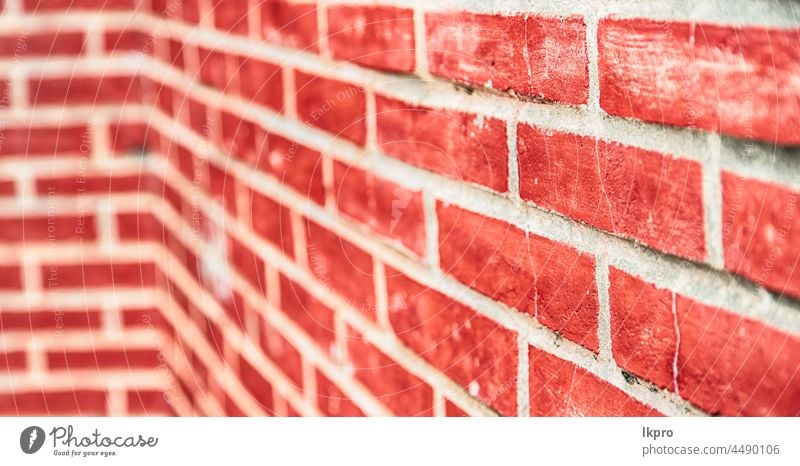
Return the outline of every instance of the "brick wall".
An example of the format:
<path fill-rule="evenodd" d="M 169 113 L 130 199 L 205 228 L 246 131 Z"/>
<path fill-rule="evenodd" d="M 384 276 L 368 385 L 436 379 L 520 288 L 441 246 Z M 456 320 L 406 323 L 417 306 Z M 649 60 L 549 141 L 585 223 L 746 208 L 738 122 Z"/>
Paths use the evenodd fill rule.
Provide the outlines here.
<path fill-rule="evenodd" d="M 800 35 L 797 6 L 789 2 L 711 1 L 613 2 L 242 0 L 0 0 L 0 331 L 0 412 L 4 414 L 347 415 L 799 415 L 800 403 L 800 219 L 796 204 L 800 183 Z"/>

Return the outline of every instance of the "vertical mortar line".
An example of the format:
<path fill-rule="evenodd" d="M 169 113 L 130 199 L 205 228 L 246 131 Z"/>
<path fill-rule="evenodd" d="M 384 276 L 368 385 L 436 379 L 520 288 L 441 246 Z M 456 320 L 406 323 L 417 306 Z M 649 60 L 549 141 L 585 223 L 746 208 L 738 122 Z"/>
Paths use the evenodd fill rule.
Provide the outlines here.
<path fill-rule="evenodd" d="M 85 52 L 87 57 L 92 58 L 100 57 L 104 55 L 104 29 L 100 22 L 102 20 L 98 17 L 91 22 L 87 28 L 85 39 Z"/>
<path fill-rule="evenodd" d="M 613 362 L 612 340 L 611 329 L 611 317 L 609 291 L 610 282 L 609 275 L 609 261 L 605 252 L 595 256 L 596 266 L 595 274 L 599 305 L 598 328 L 599 355 L 601 360 L 606 361 Z"/>
<path fill-rule="evenodd" d="M 110 416 L 125 416 L 128 410 L 128 406 L 125 388 L 125 382 L 115 375 L 108 383 L 107 387 L 108 391 L 107 406 L 107 411 Z"/>
<path fill-rule="evenodd" d="M 376 301 L 376 317 L 379 325 L 385 329 L 391 331 L 391 326 L 388 313 L 388 295 L 385 268 L 383 262 L 376 258 L 373 262 L 373 283 L 375 291 Z"/>
<path fill-rule="evenodd" d="M 43 377 L 44 373 L 45 363 L 42 345 L 38 339 L 34 337 L 29 341 L 26 354 L 27 356 L 28 373 L 32 375 L 35 378 Z"/>
<path fill-rule="evenodd" d="M 424 190 L 422 194 L 423 198 L 424 219 L 425 227 L 425 257 L 425 261 L 434 274 L 437 275 L 441 273 L 439 266 L 439 245 L 438 240 L 439 232 L 438 221 L 436 213 L 436 200 L 432 193 Z"/>
<path fill-rule="evenodd" d="M 315 408 L 317 407 L 317 396 L 316 371 L 315 367 L 306 357 L 302 357 L 301 361 L 302 367 L 302 376 L 303 388 L 302 393 L 305 400 L 308 404 Z"/>
<path fill-rule="evenodd" d="M 267 301 L 270 305 L 276 308 L 281 308 L 281 299 L 282 301 L 280 282 L 280 272 L 277 268 L 270 265 L 268 261 L 265 261 Z M 267 307 L 264 312 L 269 313 L 269 307 Z"/>
<path fill-rule="evenodd" d="M 672 301 L 671 304 L 671 308 L 673 315 L 673 322 L 676 338 L 675 349 L 673 357 L 672 369 L 673 371 L 673 382 L 676 395 L 680 396 L 680 393 L 678 383 L 678 360 L 680 345 L 680 332 L 677 314 L 677 304 L 676 306 L 677 296 L 674 290 L 671 294 Z"/>
<path fill-rule="evenodd" d="M 328 37 L 328 0 L 318 0 L 316 9 L 317 13 L 317 27 L 320 55 L 327 58 L 331 56 L 329 48 Z"/>
<path fill-rule="evenodd" d="M 517 388 L 517 395 L 518 417 L 529 417 L 530 411 L 529 360 L 529 352 L 528 337 L 525 330 L 518 332 L 517 342 L 518 348 Z"/>
<path fill-rule="evenodd" d="M 248 13 L 248 23 L 249 39 L 256 42 L 260 42 L 262 33 L 261 6 L 264 0 L 251 0 L 248 5 L 249 8 Z"/>
<path fill-rule="evenodd" d="M 108 336 L 113 337 L 117 337 L 121 336 L 121 325 L 119 317 L 119 313 L 120 311 L 116 301 L 111 295 L 103 298 L 101 303 L 102 317 L 102 324 L 103 332 Z"/>
<path fill-rule="evenodd" d="M 90 117 L 89 128 L 91 140 L 90 148 L 91 154 L 91 162 L 96 163 L 102 161 L 111 161 L 110 155 L 112 142 L 109 133 L 109 124 L 107 116 L 98 115 Z M 79 167 L 83 173 L 86 167 Z"/>
<path fill-rule="evenodd" d="M 600 6 L 590 11 L 585 15 L 586 29 L 586 39 L 589 81 L 589 89 L 587 105 L 588 109 L 591 114 L 598 115 L 602 113 L 600 105 L 599 68 L 598 59 L 599 55 L 598 50 L 598 25 L 600 13 Z"/>
<path fill-rule="evenodd" d="M 13 66 L 8 77 L 8 84 L 10 88 L 9 95 L 9 100 L 8 104 L 12 114 L 19 115 L 23 115 L 28 106 L 29 98 L 27 82 L 28 74 L 24 68 L 25 67 Z"/>
<path fill-rule="evenodd" d="M 426 32 L 425 17 L 424 0 L 416 0 L 414 4 L 413 15 L 415 58 L 415 74 L 425 79 L 432 79 L 428 70 Z"/>
<path fill-rule="evenodd" d="M 307 271 L 309 270 L 308 255 L 306 240 L 306 233 L 304 228 L 302 215 L 293 210 L 290 213 L 293 242 L 293 249 L 297 263 L 302 269 Z"/>
<path fill-rule="evenodd" d="M 377 138 L 377 115 L 375 94 L 372 87 L 365 87 L 366 109 L 366 128 L 367 132 L 366 137 L 366 147 L 368 151 L 377 150 L 378 145 Z"/>
<path fill-rule="evenodd" d="M 324 152 L 322 155 L 322 173 L 324 197 L 324 207 L 338 216 L 337 210 L 335 185 L 334 180 L 334 158 L 328 153 Z"/>
<path fill-rule="evenodd" d="M 14 17 L 23 14 L 22 4 L 22 0 L 5 0 L 5 8 L 3 11 L 3 16 Z"/>
<path fill-rule="evenodd" d="M 36 196 L 34 177 L 35 176 L 31 171 L 28 165 L 24 163 L 18 170 L 14 170 L 12 174 L 15 180 L 16 188 L 16 200 L 19 207 L 24 209 L 26 205 L 33 203 Z M 48 206 L 51 204 L 48 196 Z M 0 131 L 2 131 L 2 126 L 0 126 Z"/>
<path fill-rule="evenodd" d="M 517 131 L 517 127 L 519 119 L 519 110 L 517 110 L 512 117 L 509 118 L 506 125 L 508 158 L 508 194 L 511 200 L 516 204 L 521 203 L 519 184 L 520 184 L 518 158 Z"/>
<path fill-rule="evenodd" d="M 99 244 L 101 251 L 108 254 L 112 252 L 117 241 L 118 234 L 115 219 L 115 209 L 111 200 L 107 199 L 102 199 L 97 206 L 96 217 L 98 226 Z"/>
<path fill-rule="evenodd" d="M 715 268 L 722 269 L 724 265 L 722 231 L 722 208 L 721 175 L 720 157 L 721 147 L 720 135 L 712 133 L 707 136 L 709 150 L 704 162 L 702 176 L 703 201 L 705 206 L 705 238 L 707 246 L 707 260 Z"/>
<path fill-rule="evenodd" d="M 283 111 L 287 118 L 293 119 L 297 119 L 296 102 L 295 93 L 296 95 L 296 86 L 294 69 L 290 67 L 282 66 L 281 69 L 283 88 Z"/>
<path fill-rule="evenodd" d="M 433 415 L 436 417 L 446 417 L 445 399 L 438 387 L 434 386 L 433 389 Z"/>

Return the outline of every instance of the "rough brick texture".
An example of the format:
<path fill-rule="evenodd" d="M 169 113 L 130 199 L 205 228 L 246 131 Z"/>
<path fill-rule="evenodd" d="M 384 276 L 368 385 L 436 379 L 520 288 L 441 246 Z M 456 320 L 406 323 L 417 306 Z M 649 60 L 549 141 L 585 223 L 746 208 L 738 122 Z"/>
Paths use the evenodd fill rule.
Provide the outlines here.
<path fill-rule="evenodd" d="M 691 11 L 668 0 L 669 19 L 644 2 L 598 2 L 428 2 L 276 0 L 20 0 L 0 3 L 0 99 L 0 415 L 551 416 L 800 415 L 800 224 L 796 199 L 800 189 L 799 29 L 780 2 L 761 2 L 746 11 L 723 11 L 719 1 Z"/>

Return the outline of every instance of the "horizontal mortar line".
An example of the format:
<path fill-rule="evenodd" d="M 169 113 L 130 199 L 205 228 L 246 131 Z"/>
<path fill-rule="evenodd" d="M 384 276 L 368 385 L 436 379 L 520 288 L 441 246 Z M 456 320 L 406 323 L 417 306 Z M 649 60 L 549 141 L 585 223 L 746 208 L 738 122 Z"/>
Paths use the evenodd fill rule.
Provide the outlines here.
<path fill-rule="evenodd" d="M 0 69 L 6 68 L 12 71 L 14 75 L 27 77 L 31 79 L 83 78 L 90 74 L 98 77 L 123 74 L 127 76 L 135 77 L 135 73 L 144 61 L 144 56 L 138 53 L 115 52 L 107 55 L 92 57 L 87 56 L 71 57 L 59 57 L 27 58 L 23 60 L 5 59 L 0 59 Z"/>
<path fill-rule="evenodd" d="M 266 43 L 259 43 L 257 48 L 248 38 L 229 36 L 223 33 L 206 31 L 198 35 L 192 28 L 178 23 L 168 21 L 164 31 L 179 28 L 171 33 L 174 38 L 251 57 L 261 58 L 283 66 L 287 65 L 305 71 L 359 85 L 378 93 L 416 103 L 440 108 L 487 115 L 507 120 L 519 111 L 522 117 L 520 121 L 548 129 L 567 131 L 581 135 L 596 137 L 669 154 L 675 157 L 703 161 L 709 158 L 706 137 L 714 132 L 665 125 L 609 115 L 604 112 L 552 103 L 546 104 L 522 101 L 507 95 L 478 89 L 470 95 L 461 88 L 455 88 L 450 81 L 439 79 L 428 80 L 412 75 L 398 75 L 360 67 L 349 62 L 333 61 L 310 53 L 297 51 Z M 152 64 L 173 68 L 152 57 L 144 57 Z M 755 145 L 757 152 L 765 156 L 770 152 L 762 145 Z M 146 73 L 152 66 L 144 67 Z M 160 74 L 152 78 L 160 79 Z"/>
<path fill-rule="evenodd" d="M 58 390 L 98 389 L 105 390 L 116 388 L 120 383 L 124 389 L 148 389 L 159 390 L 163 387 L 166 380 L 162 370 L 155 368 L 148 370 L 141 370 L 111 369 L 99 371 L 98 369 L 46 371 L 40 374 L 24 373 L 8 375 L 0 373 L 0 393 L 12 392 L 17 394 L 30 391 L 41 392 L 48 392 Z"/>
<path fill-rule="evenodd" d="M 759 24 L 777 27 L 797 27 L 800 10 L 789 5 L 766 1 L 738 0 L 717 0 L 702 3 L 683 0 L 667 0 L 655 3 L 647 0 L 598 2 L 590 0 L 559 0 L 544 2 L 537 2 L 529 0 L 435 0 L 418 2 L 419 6 L 427 12 L 468 12 L 488 14 L 535 14 L 559 17 L 574 15 L 599 16 L 615 15 L 625 17 L 644 17 L 662 20 L 707 22 L 742 25 L 752 25 L 753 18 L 758 18 Z M 380 5 L 400 7 L 409 7 L 409 0 L 328 0 L 327 5 Z"/>
<path fill-rule="evenodd" d="M 116 304 L 118 309 L 134 309 L 154 306 L 158 302 L 153 296 L 154 289 L 146 289 L 127 290 L 107 289 L 94 289 L 89 293 L 82 289 L 60 290 L 54 294 L 47 294 L 38 290 L 32 294 L 24 290 L 0 292 L 0 300 L 2 312 L 19 312 L 60 311 L 66 313 L 76 312 L 84 313 L 88 307 L 100 310 L 104 306 Z M 95 333 L 101 332 L 99 328 Z"/>
<path fill-rule="evenodd" d="M 163 342 L 161 337 L 150 329 L 121 329 L 112 333 L 102 328 L 86 330 L 66 326 L 60 328 L 15 330 L 5 329 L 0 337 L 0 349 L 7 351 L 27 350 L 33 347 L 38 351 L 62 351 L 99 350 L 117 349 L 134 350 L 158 348 Z M 3 314 L 8 310 L 4 309 Z"/>
<path fill-rule="evenodd" d="M 40 126 L 49 125 L 64 126 L 78 124 L 88 124 L 99 118 L 114 119 L 109 123 L 143 123 L 142 113 L 150 109 L 150 106 L 138 103 L 110 104 L 100 103 L 102 104 L 82 104 L 72 105 L 68 107 L 51 105 L 40 105 L 20 109 L 10 110 L 6 109 L 0 110 L 0 130 L 16 128 L 22 125 L 35 128 Z"/>
<path fill-rule="evenodd" d="M 391 251 L 387 252 L 364 242 L 366 238 L 342 229 L 337 223 L 336 219 L 318 219 L 322 225 L 331 229 L 345 239 L 361 245 L 366 250 L 383 261 L 407 273 L 413 278 L 470 306 L 479 313 L 517 332 L 538 332 L 532 342 L 540 346 L 547 340 L 560 340 L 555 333 L 537 324 L 534 320 L 504 306 L 479 293 L 440 275 L 422 272 L 425 267 Z M 558 356 L 576 363 L 599 376 L 605 373 L 617 375 L 610 382 L 632 395 L 636 396 L 636 391 L 629 389 L 621 374 L 621 370 L 610 361 L 611 369 L 599 370 L 594 361 L 596 356 L 588 350 L 576 344 L 561 340 L 558 345 L 550 344 L 548 350 Z M 314 283 L 313 279 L 307 276 L 301 271 L 295 269 L 292 277 L 288 272 L 291 268 L 287 266 L 286 275 L 306 285 Z M 224 222 L 236 233 L 237 225 L 227 218 Z M 653 399 L 649 389 L 642 387 L 641 395 Z M 241 238 L 252 244 L 254 238 L 247 238 L 241 233 L 236 234 Z M 202 205 L 207 206 L 214 202 L 209 199 L 204 199 Z M 325 297 L 328 292 L 323 288 L 320 292 L 320 298 Z M 335 306 L 340 304 L 328 296 L 327 300 Z M 688 411 L 688 407 L 677 407 L 677 412 Z M 665 409 L 664 403 L 660 402 L 661 409 L 667 411 L 675 411 L 675 409 Z M 272 265 L 281 262 L 267 257 Z M 177 175 L 168 177 L 172 181 L 178 179 Z M 285 267 L 285 263 L 280 263 L 278 267 Z M 563 356 L 570 353 L 570 357 Z M 353 311 L 354 316 L 359 315 Z"/>
<path fill-rule="evenodd" d="M 89 31 L 97 25 L 110 30 L 115 30 L 129 26 L 135 21 L 140 24 L 145 17 L 149 17 L 150 13 L 128 11 L 124 12 L 104 11 L 90 12 L 74 10 L 62 12 L 36 12 L 32 14 L 9 15 L 5 14 L 0 15 L 0 31 L 11 34 L 20 33 L 36 34 L 46 32 L 72 32 Z"/>
<path fill-rule="evenodd" d="M 705 304 L 723 307 L 745 316 L 761 319 L 780 329 L 800 334 L 800 303 L 790 298 L 778 297 L 726 271 L 714 270 L 705 265 L 687 261 L 652 250 L 631 240 L 618 237 L 554 213 L 543 210 L 526 203 L 521 207 L 503 197 L 408 165 L 386 156 L 364 157 L 350 154 L 330 153 L 341 160 L 366 169 L 379 176 L 411 189 L 423 189 L 444 202 L 454 204 L 485 216 L 502 220 L 526 231 L 555 240 L 592 255 L 608 254 L 610 265 L 640 277 L 658 286 L 671 289 Z M 156 110 L 152 116 L 162 128 L 172 125 L 174 137 L 187 139 L 189 148 L 205 143 L 205 156 L 217 159 L 218 165 L 237 174 L 237 178 L 281 203 L 281 198 L 287 198 L 305 214 L 317 219 L 316 215 L 329 216 L 326 212 L 302 196 L 296 196 L 279 183 L 212 147 L 190 129 Z M 271 188 L 270 192 L 263 192 L 266 187 Z"/>

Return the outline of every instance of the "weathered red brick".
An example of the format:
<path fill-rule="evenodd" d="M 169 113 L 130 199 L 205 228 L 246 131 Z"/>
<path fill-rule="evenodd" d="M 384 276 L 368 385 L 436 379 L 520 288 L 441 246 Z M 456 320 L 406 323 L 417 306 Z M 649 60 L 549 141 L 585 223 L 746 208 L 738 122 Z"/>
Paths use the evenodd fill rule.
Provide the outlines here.
<path fill-rule="evenodd" d="M 84 32 L 73 32 L 53 31 L 48 32 L 25 34 L 9 34 L 0 36 L 0 57 L 16 57 L 20 59 L 36 56 L 54 57 L 60 55 L 74 56 L 82 54 L 84 46 Z"/>
<path fill-rule="evenodd" d="M 538 128 L 522 123 L 518 131 L 520 189 L 522 197 L 542 207 L 615 234 L 631 238 L 657 249 L 694 260 L 704 260 L 707 252 L 705 242 L 701 167 L 699 163 L 592 137 Z"/>
<path fill-rule="evenodd" d="M 294 48 L 305 49 L 311 52 L 318 51 L 317 19 L 315 2 L 296 2 L 288 0 L 264 0 L 260 2 L 263 39 L 268 42 L 277 43 Z"/>
<path fill-rule="evenodd" d="M 453 178 L 482 185 L 499 192 L 508 192 L 508 153 L 505 122 L 495 118 L 461 112 L 419 106 L 378 95 L 376 99 L 377 138 L 379 146 L 387 154 L 411 164 Z"/>
<path fill-rule="evenodd" d="M 390 410 L 395 414 L 401 416 L 432 416 L 433 394 L 431 387 L 423 381 L 409 372 L 399 363 L 391 359 L 367 341 L 353 329 L 349 329 L 347 341 L 349 357 L 354 370 L 354 377 L 365 386 Z"/>
<path fill-rule="evenodd" d="M 703 305 L 681 296 L 677 296 L 677 310 L 680 333 L 680 345 L 677 358 L 679 394 L 708 413 L 730 416 L 800 416 L 800 361 L 797 357 L 800 346 L 800 337 L 786 333 L 755 320 L 736 315 L 719 308 Z"/>
<path fill-rule="evenodd" d="M 364 89 L 359 86 L 344 82 L 296 71 L 295 76 L 296 93 L 295 98 L 298 117 L 305 123 L 325 130 L 339 137 L 347 139 L 359 145 L 364 145 L 366 137 L 366 100 Z"/>
<path fill-rule="evenodd" d="M 529 353 L 530 373 L 530 415 L 535 416 L 656 416 L 661 415 L 656 410 L 643 404 L 609 383 L 580 367 L 534 347 L 530 347 Z"/>
<path fill-rule="evenodd" d="M 797 46 L 799 32 L 795 29 L 777 29 L 760 26 L 731 26 L 692 22 L 675 22 L 640 19 L 607 18 L 599 21 L 598 38 L 600 93 L 601 107 L 610 114 L 671 125 L 683 126 L 721 132 L 744 138 L 760 139 L 782 144 L 800 144 L 800 90 L 795 83 L 800 77 L 800 50 Z"/>
<path fill-rule="evenodd" d="M 310 220 L 305 222 L 308 264 L 311 271 L 323 285 L 342 296 L 353 307 L 368 317 L 375 319 L 375 296 L 373 282 L 373 262 L 372 257 L 357 246 Z"/>
<path fill-rule="evenodd" d="M 317 404 L 320 410 L 325 416 L 334 417 L 349 417 L 364 416 L 364 414 L 358 406 L 331 381 L 320 372 L 316 371 L 317 393 Z"/>
<path fill-rule="evenodd" d="M 70 125 L 68 126 L 32 126 L 24 128 L 16 128 L 10 127 L 4 128 L 0 142 L 0 156 L 61 156 L 81 154 L 88 157 L 91 150 L 91 138 L 89 128 L 84 125 Z"/>
<path fill-rule="evenodd" d="M 675 319 L 673 308 L 673 292 L 658 288 L 611 266 L 609 273 L 609 303 L 611 314 L 611 336 L 613 357 L 620 367 L 662 388 L 674 389 L 674 355 L 677 342 Z"/>
<path fill-rule="evenodd" d="M 409 72 L 414 71 L 415 59 L 414 26 L 413 13 L 411 9 L 386 6 L 351 5 L 331 5 L 327 9 L 329 50 L 334 57 L 355 62 L 367 66 L 390 71 Z"/>
<path fill-rule="evenodd" d="M 513 332 L 478 314 L 472 309 L 405 276 L 400 272 L 387 267 L 386 271 L 390 318 L 394 331 L 404 343 L 423 358 L 468 390 L 471 394 L 504 415 L 513 416 L 517 414 L 516 386 L 518 361 L 516 336 Z"/>
<path fill-rule="evenodd" d="M 280 282 L 281 309 L 302 328 L 306 331 L 311 338 L 326 352 L 332 352 L 335 339 L 334 322 L 334 311 L 318 300 L 298 284 L 281 274 Z"/>
<path fill-rule="evenodd" d="M 598 339 L 597 335 L 599 306 L 595 281 L 595 265 L 594 258 L 557 242 L 525 232 L 509 224 L 452 206 L 439 203 L 437 209 L 439 224 L 439 253 L 442 270 L 487 296 L 535 317 L 543 324 L 572 340 L 594 351 L 598 351 Z"/>
<path fill-rule="evenodd" d="M 588 97 L 588 62 L 586 46 L 586 26 L 582 17 L 550 18 L 534 15 L 512 15 L 441 12 L 426 14 L 427 52 L 430 73 L 435 75 L 475 85 L 571 104 L 586 104 Z"/>
<path fill-rule="evenodd" d="M 778 292 L 800 297 L 800 266 L 800 213 L 798 209 L 798 192 L 783 186 L 743 177 L 724 171 L 721 176 L 723 206 L 722 219 L 725 268 Z"/>
<path fill-rule="evenodd" d="M 349 166 L 337 161 L 334 165 L 334 194 L 339 211 L 363 223 L 378 234 L 397 240 L 420 257 L 425 255 L 425 232 L 423 202 L 420 191 L 412 191 L 353 166 Z"/>

